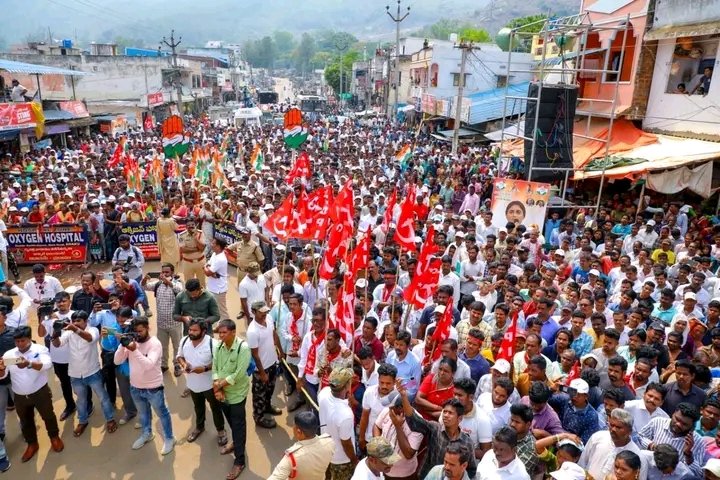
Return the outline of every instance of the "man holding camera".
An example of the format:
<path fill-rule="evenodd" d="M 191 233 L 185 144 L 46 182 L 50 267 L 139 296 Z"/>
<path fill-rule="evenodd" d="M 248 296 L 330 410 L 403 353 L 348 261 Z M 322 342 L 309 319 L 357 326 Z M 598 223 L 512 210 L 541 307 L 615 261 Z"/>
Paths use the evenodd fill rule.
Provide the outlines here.
<path fill-rule="evenodd" d="M 43 420 L 50 439 L 52 449 L 56 452 L 61 452 L 65 447 L 59 436 L 59 428 L 56 416 L 53 409 L 52 396 L 48 383 L 47 371 L 51 368 L 52 364 L 48 349 L 43 346 L 32 342 L 32 332 L 29 326 L 24 326 L 17 329 L 14 334 L 15 348 L 6 352 L 0 362 L 0 380 L 10 376 L 11 384 L 15 399 L 16 411 L 20 421 L 22 433 L 27 445 L 26 449 L 22 457 L 22 463 L 28 462 L 36 454 L 39 449 L 35 419 L 35 410 L 37 410 Z"/>
<path fill-rule="evenodd" d="M 115 334 L 121 343 L 114 356 L 115 364 L 122 364 L 125 360 L 129 360 L 131 393 L 134 403 L 138 408 L 142 432 L 139 438 L 133 443 L 132 448 L 138 450 L 153 439 L 151 407 L 159 417 L 163 431 L 164 443 L 160 454 L 167 455 L 174 450 L 175 440 L 173 434 L 170 413 L 167 407 L 164 394 L 163 375 L 161 368 L 162 346 L 156 337 L 151 337 L 149 333 L 149 323 L 147 318 L 139 317 L 132 321 L 132 333 L 126 334 Z"/>
<path fill-rule="evenodd" d="M 82 311 L 72 313 L 70 324 L 63 321 L 57 321 L 53 324 L 52 345 L 56 347 L 68 346 L 69 350 L 69 358 L 68 371 L 73 389 L 77 397 L 78 424 L 74 430 L 74 436 L 78 437 L 82 435 L 88 426 L 89 409 L 87 399 L 88 389 L 92 389 L 99 398 L 106 421 L 106 428 L 108 433 L 114 433 L 117 429 L 117 424 L 114 418 L 114 409 L 107 392 L 104 388 L 98 352 L 99 333 L 97 328 L 88 325 L 88 314 Z M 55 327 L 59 322 L 60 328 Z M 69 304 L 69 295 L 67 300 Z"/>
<path fill-rule="evenodd" d="M 27 280 L 24 285 L 24 290 L 32 301 L 32 305 L 37 311 L 38 318 L 42 320 L 45 315 L 49 315 L 52 311 L 54 307 L 54 299 L 56 294 L 64 290 L 59 280 L 53 276 L 45 274 L 45 266 L 41 264 L 37 264 L 32 267 L 33 279 Z M 27 306 L 25 311 L 19 311 L 19 317 L 17 320 L 13 319 L 9 319 L 9 324 L 13 325 L 17 322 L 17 326 L 28 324 L 27 313 Z M 23 303 L 21 306 L 18 310 L 22 309 Z M 20 300 L 24 300 L 23 295 Z"/>
<path fill-rule="evenodd" d="M 221 319 L 229 318 L 226 298 L 228 287 L 228 262 L 225 254 L 225 250 L 227 243 L 223 238 L 213 238 L 211 245 L 212 255 L 208 260 L 204 268 L 204 273 L 207 278 L 207 289 L 214 297 L 218 305 Z"/>
<path fill-rule="evenodd" d="M 192 319 L 188 328 L 188 335 L 182 339 L 180 348 L 177 354 L 177 360 L 181 368 L 186 374 L 186 384 L 190 392 L 194 406 L 195 414 L 195 428 L 187 437 L 188 442 L 194 442 L 205 429 L 205 420 L 206 416 L 205 403 L 209 404 L 218 437 L 217 441 L 220 446 L 224 446 L 227 442 L 227 436 L 225 432 L 224 421 L 220 403 L 215 397 L 213 391 L 212 369 L 213 351 L 216 346 L 216 342 L 211 336 L 207 335 L 207 325 L 203 320 Z"/>
<path fill-rule="evenodd" d="M 183 331 L 182 325 L 173 319 L 173 311 L 176 297 L 183 291 L 183 284 L 175 275 L 174 266 L 168 262 L 161 266 L 161 272 L 158 279 L 152 280 L 146 275 L 142 281 L 142 285 L 145 290 L 154 292 L 156 300 L 157 322 L 157 336 L 163 348 L 163 354 L 161 368 L 163 372 L 168 371 L 169 345 L 170 341 L 177 356 Z M 174 374 L 177 378 L 183 373 L 178 363 L 174 361 Z"/>
<path fill-rule="evenodd" d="M 137 300 L 143 305 L 146 316 L 151 317 L 152 313 L 149 308 L 147 297 L 143 293 L 142 289 L 139 285 L 143 276 L 142 271 L 145 261 L 144 257 L 141 251 L 130 243 L 130 236 L 126 234 L 121 234 L 118 238 L 119 242 L 119 246 L 115 251 L 112 258 L 113 274 L 120 266 L 129 280 L 134 280 L 137 285 L 132 285 L 136 291 L 138 296 Z M 116 275 L 116 284 L 118 275 Z"/>

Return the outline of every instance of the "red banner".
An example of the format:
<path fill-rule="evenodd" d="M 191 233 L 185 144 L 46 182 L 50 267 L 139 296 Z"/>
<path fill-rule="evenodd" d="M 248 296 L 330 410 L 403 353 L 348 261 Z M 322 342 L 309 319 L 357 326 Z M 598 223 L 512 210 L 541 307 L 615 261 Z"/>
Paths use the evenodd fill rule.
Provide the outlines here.
<path fill-rule="evenodd" d="M 59 102 L 59 106 L 61 110 L 65 111 L 72 114 L 76 118 L 86 118 L 90 116 L 83 102 L 79 101 L 65 101 L 63 102 Z"/>
<path fill-rule="evenodd" d="M 148 107 L 152 107 L 156 106 L 161 105 L 164 103 L 164 97 L 163 92 L 155 92 L 157 93 L 152 93 L 147 95 L 147 101 Z"/>
<path fill-rule="evenodd" d="M 8 249 L 14 256 L 19 265 L 41 263 L 84 263 L 87 257 L 88 239 L 88 233 L 85 227 L 68 225 L 69 226 L 37 227 L 9 227 L 5 233 L 8 244 Z"/>
<path fill-rule="evenodd" d="M 31 103 L 0 103 L 0 130 L 11 130 L 21 128 L 31 128 L 36 126 L 33 114 Z"/>

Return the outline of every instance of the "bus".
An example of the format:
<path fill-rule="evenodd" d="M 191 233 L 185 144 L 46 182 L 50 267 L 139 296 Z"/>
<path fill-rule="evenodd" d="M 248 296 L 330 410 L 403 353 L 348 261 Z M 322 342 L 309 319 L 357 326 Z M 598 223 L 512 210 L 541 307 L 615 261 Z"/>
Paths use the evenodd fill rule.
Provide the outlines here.
<path fill-rule="evenodd" d="M 297 103 L 300 109 L 304 113 L 324 113 L 326 110 L 327 102 L 325 98 L 320 96 L 312 95 L 297 95 Z"/>

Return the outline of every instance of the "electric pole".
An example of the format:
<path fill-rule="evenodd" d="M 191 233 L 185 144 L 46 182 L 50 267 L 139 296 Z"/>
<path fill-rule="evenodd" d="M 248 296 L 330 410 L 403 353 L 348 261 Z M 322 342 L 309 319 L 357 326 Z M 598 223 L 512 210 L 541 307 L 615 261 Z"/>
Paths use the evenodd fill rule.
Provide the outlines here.
<path fill-rule="evenodd" d="M 180 80 L 181 75 L 177 62 L 177 54 L 176 49 L 181 43 L 182 39 L 181 35 L 176 42 L 174 36 L 174 29 L 172 28 L 171 33 L 170 41 L 167 40 L 165 36 L 163 36 L 162 43 L 171 49 L 172 55 L 172 62 L 175 79 L 175 86 L 177 89 L 177 94 L 178 96 L 177 103 L 179 114 L 183 117 L 182 90 L 182 84 Z"/>
<path fill-rule="evenodd" d="M 462 108 L 465 79 L 465 75 L 467 55 L 468 50 L 472 50 L 472 44 L 461 41 L 461 43 L 456 47 L 461 49 L 461 58 L 460 71 L 458 85 L 458 93 L 456 103 L 456 109 L 454 122 L 454 126 L 451 155 L 455 156 L 457 152 L 459 141 L 459 132 L 461 121 Z"/>
<path fill-rule="evenodd" d="M 343 82 L 343 73 L 344 53 L 349 47 L 347 40 L 341 37 L 340 38 L 336 38 L 335 45 L 340 53 L 340 60 L 339 71 L 340 77 L 339 98 L 339 102 L 342 107 L 344 87 Z"/>
<path fill-rule="evenodd" d="M 397 115 L 400 75 L 400 23 L 408 17 L 410 12 L 410 7 L 408 6 L 405 14 L 401 16 L 401 0 L 397 0 L 397 12 L 395 16 L 390 13 L 390 6 L 386 5 L 386 14 L 395 22 L 396 26 L 395 63 L 394 69 L 395 71 L 395 81 L 394 102 L 393 109 L 388 111 L 391 119 Z"/>

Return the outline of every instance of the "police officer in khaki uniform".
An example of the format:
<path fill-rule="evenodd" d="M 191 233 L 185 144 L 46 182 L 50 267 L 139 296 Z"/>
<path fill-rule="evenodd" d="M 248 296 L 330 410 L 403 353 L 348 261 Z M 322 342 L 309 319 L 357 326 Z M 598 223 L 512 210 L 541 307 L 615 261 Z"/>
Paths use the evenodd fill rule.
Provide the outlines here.
<path fill-rule="evenodd" d="M 240 227 L 239 231 L 242 237 L 241 241 L 232 244 L 227 248 L 230 250 L 236 252 L 237 257 L 236 262 L 238 268 L 237 275 L 238 284 L 243 279 L 247 271 L 248 265 L 252 262 L 256 262 L 260 265 L 262 265 L 265 258 L 259 245 L 252 240 L 250 230 L 246 227 Z"/>
<path fill-rule="evenodd" d="M 182 270 L 185 281 L 193 278 L 197 278 L 202 288 L 205 288 L 206 277 L 204 271 L 205 258 L 204 251 L 207 241 L 202 231 L 196 228 L 196 221 L 193 217 L 189 217 L 186 224 L 187 228 L 185 232 L 181 233 L 179 237 L 180 253 L 180 257 L 182 264 Z"/>
<path fill-rule="evenodd" d="M 319 420 L 314 411 L 303 411 L 295 415 L 293 431 L 294 437 L 298 440 L 293 446 L 286 450 L 284 456 L 275 468 L 268 480 L 310 480 L 324 479 L 326 470 L 333 455 L 335 447 L 333 439 L 328 435 L 315 435 L 319 428 Z"/>

